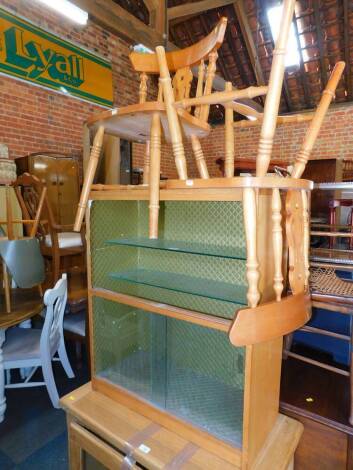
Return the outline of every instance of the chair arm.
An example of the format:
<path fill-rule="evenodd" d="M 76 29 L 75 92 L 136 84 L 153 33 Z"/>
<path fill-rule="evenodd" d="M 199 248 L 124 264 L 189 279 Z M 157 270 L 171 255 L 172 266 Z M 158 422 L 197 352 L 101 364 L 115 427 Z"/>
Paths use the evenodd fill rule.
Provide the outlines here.
<path fill-rule="evenodd" d="M 235 346 L 241 346 L 253 344 L 271 340 L 285 335 L 303 326 L 311 318 L 311 302 L 309 294 L 303 292 L 283 298 L 279 302 L 274 301 L 260 305 L 254 308 L 246 308 L 239 310 L 236 314 L 229 331 L 229 338 L 231 343 Z"/>

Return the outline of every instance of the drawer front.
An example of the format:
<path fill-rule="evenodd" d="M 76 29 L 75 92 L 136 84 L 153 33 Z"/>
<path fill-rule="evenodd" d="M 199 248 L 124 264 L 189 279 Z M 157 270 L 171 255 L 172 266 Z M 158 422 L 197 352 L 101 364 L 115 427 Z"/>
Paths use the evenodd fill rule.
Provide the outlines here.
<path fill-rule="evenodd" d="M 94 434 L 92 433 L 75 422 L 70 422 L 69 427 L 70 468 L 70 470 L 79 470 L 83 469 L 83 462 L 82 455 L 84 451 L 91 456 L 109 470 L 122 470 L 126 468 L 137 470 L 142 468 L 137 464 L 128 467 L 124 466 L 124 455 L 117 451 Z"/>

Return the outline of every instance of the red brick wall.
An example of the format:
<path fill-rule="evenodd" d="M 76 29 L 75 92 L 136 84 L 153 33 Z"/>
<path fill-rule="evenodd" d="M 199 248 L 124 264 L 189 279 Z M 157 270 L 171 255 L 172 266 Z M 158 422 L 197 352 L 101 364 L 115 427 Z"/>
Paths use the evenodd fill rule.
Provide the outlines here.
<path fill-rule="evenodd" d="M 87 117 L 96 111 L 103 109 L 98 106 L 45 89 L 38 87 L 4 76 L 0 76 L 0 142 L 5 143 L 9 148 L 10 158 L 16 158 L 34 152 L 47 150 L 62 153 L 68 153 L 79 158 L 82 156 L 82 126 Z M 114 98 L 115 105 L 120 106 L 135 102 L 138 95 L 138 76 L 133 70 L 128 59 L 129 49 L 128 43 L 104 30 L 90 21 L 86 27 L 80 27 L 71 22 L 35 1 L 21 0 L 0 0 L 0 5 L 22 16 L 35 24 L 102 56 L 112 62 Z"/>
<path fill-rule="evenodd" d="M 312 155 L 312 159 L 323 158 L 353 158 L 353 104 L 344 104 L 342 105 L 332 105 L 326 117 L 322 127 Z M 277 128 L 273 151 L 273 158 L 292 162 L 296 155 L 304 138 L 309 122 L 304 123 L 280 125 Z M 210 174 L 214 176 L 220 175 L 218 166 L 214 163 L 217 158 L 224 156 L 224 126 L 218 126 L 213 129 L 208 137 L 201 142 L 207 162 Z M 247 128 L 235 128 L 235 157 L 248 159 L 256 156 L 260 127 L 251 127 Z M 176 176 L 174 163 L 169 147 L 163 145 L 161 170 L 163 174 L 172 177 Z M 186 152 L 189 176 L 194 178 L 197 174 L 190 146 L 186 146 Z M 135 150 L 134 166 L 142 166 L 143 148 Z"/>
<path fill-rule="evenodd" d="M 0 75 L 0 142 L 8 145 L 11 159 L 34 152 L 47 150 L 70 154 L 81 159 L 82 151 L 82 125 L 89 115 L 100 109 L 98 106 Z M 138 76 L 133 70 L 128 59 L 129 49 L 128 43 L 104 30 L 90 21 L 86 27 L 79 27 L 47 8 L 34 1 L 22 0 L 0 0 L 0 5 L 26 18 L 36 24 L 64 38 L 72 41 L 112 61 L 113 71 L 114 100 L 116 107 L 135 102 L 138 95 Z M 325 121 L 312 158 L 345 157 L 353 157 L 353 105 L 337 105 L 331 109 Z M 273 157 L 292 161 L 303 139 L 308 123 L 281 125 L 277 128 Z M 201 141 L 211 174 L 215 176 L 219 173 L 214 161 L 224 153 L 224 128 L 220 126 L 213 129 L 209 137 Z M 236 158 L 255 158 L 259 133 L 259 128 L 237 129 L 235 133 Z M 162 174 L 172 178 L 176 176 L 174 161 L 169 146 L 163 146 L 161 168 Z M 134 167 L 143 167 L 143 146 L 134 144 Z M 190 178 L 197 174 L 190 146 L 185 146 Z"/>

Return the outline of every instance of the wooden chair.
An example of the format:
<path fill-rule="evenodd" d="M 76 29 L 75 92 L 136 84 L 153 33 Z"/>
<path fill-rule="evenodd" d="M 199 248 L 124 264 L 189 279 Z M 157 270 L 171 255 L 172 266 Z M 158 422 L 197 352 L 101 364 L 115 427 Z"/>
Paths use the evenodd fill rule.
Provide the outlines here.
<path fill-rule="evenodd" d="M 0 220 L 0 251 L 2 252 L 7 241 L 11 241 L 16 240 L 14 225 L 17 224 L 24 225 L 28 234 L 28 240 L 27 245 L 33 243 L 33 238 L 37 232 L 45 197 L 46 193 L 46 188 L 43 188 L 39 196 L 39 200 L 37 208 L 31 219 L 28 213 L 26 219 L 14 219 L 11 201 L 10 188 L 8 185 L 5 192 L 6 208 L 6 220 Z M 7 261 L 0 255 L 2 266 L 2 281 L 4 286 L 5 302 L 7 314 L 11 312 L 11 280 L 8 271 Z M 42 295 L 41 284 L 44 279 L 43 279 L 38 283 L 39 287 L 40 295 Z M 1 226 L 6 226 L 6 233 Z M 11 262 L 14 260 L 11 257 Z"/>
<path fill-rule="evenodd" d="M 13 185 L 23 214 L 24 219 L 34 218 L 38 211 L 39 206 L 42 205 L 35 235 L 39 238 L 43 256 L 52 260 L 52 268 L 53 285 L 59 278 L 62 270 L 61 261 L 64 257 L 80 256 L 82 260 L 80 264 L 82 272 L 85 270 L 85 253 L 86 247 L 84 233 L 77 233 L 72 231 L 73 225 L 58 225 L 55 220 L 46 193 L 44 184 L 36 177 L 27 173 L 25 173 L 18 177 Z M 69 267 L 64 269 L 70 271 Z M 30 234 L 33 235 L 33 228 Z"/>
<path fill-rule="evenodd" d="M 74 230 L 80 230 L 102 146 L 104 133 L 115 135 L 132 141 L 149 142 L 146 153 L 144 182 L 150 185 L 150 238 L 158 238 L 158 224 L 160 165 L 160 154 L 162 131 L 166 141 L 171 143 L 178 175 L 181 180 L 187 180 L 187 170 L 183 139 L 190 139 L 201 178 L 208 179 L 208 173 L 206 164 L 198 138 L 206 137 L 210 131 L 210 127 L 207 123 L 210 105 L 220 102 L 228 102 L 230 107 L 235 99 L 258 97 L 266 92 L 266 87 L 251 87 L 245 90 L 226 91 L 226 96 L 222 93 L 210 95 L 216 67 L 217 51 L 223 41 L 227 20 L 222 18 L 212 32 L 196 44 L 182 50 L 165 53 L 163 48 L 159 47 L 154 54 L 142 54 L 133 52 L 130 57 L 134 69 L 141 74 L 140 103 L 105 112 L 88 119 L 88 126 L 96 132 L 74 226 Z M 147 74 L 160 75 L 160 83 L 157 101 L 146 102 L 147 90 Z M 196 91 L 196 100 L 189 97 L 192 78 L 191 67 L 198 65 L 198 79 Z M 173 82 L 170 78 L 170 73 L 174 73 Z M 208 60 L 207 72 L 204 64 Z M 193 105 L 195 112 L 191 114 Z"/>
<path fill-rule="evenodd" d="M 67 356 L 63 334 L 63 317 L 67 299 L 67 283 L 66 274 L 63 274 L 62 278 L 57 282 L 54 288 L 46 291 L 44 297 L 44 302 L 46 306 L 46 311 L 44 324 L 42 330 L 34 329 L 26 329 L 15 327 L 11 329 L 7 332 L 6 339 L 3 347 L 4 369 L 7 371 L 14 369 L 31 367 L 32 371 L 23 382 L 17 383 L 11 383 L 9 379 L 4 388 L 18 388 L 38 386 L 46 386 L 52 403 L 55 408 L 59 408 L 59 398 L 54 379 L 52 367 L 52 360 L 60 361 L 68 377 L 73 378 L 74 374 Z M 31 379 L 38 367 L 42 368 L 44 378 L 44 382 L 30 382 Z M 54 357 L 57 352 L 58 358 Z"/>
<path fill-rule="evenodd" d="M 349 240 L 348 245 L 349 245 L 349 249 L 353 250 L 353 216 L 352 218 L 353 210 L 353 199 L 334 199 L 329 201 L 329 222 L 331 234 L 329 240 L 329 248 L 333 249 L 336 242 L 336 238 L 333 234 L 337 232 L 337 213 L 339 208 L 344 207 L 348 207 L 350 208 L 347 220 L 347 225 L 343 226 L 340 225 L 340 229 L 341 228 L 349 229 L 349 233 L 346 234 L 346 236 Z M 344 238 L 345 236 L 344 232 L 340 232 L 336 235 L 341 237 L 339 238 Z"/>

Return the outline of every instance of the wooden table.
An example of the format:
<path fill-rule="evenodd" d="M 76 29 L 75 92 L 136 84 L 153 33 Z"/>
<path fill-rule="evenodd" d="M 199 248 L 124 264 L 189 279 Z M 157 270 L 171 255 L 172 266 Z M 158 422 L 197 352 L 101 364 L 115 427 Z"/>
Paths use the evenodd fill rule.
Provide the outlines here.
<path fill-rule="evenodd" d="M 37 289 L 13 289 L 11 300 L 12 311 L 7 314 L 5 307 L 5 301 L 3 291 L 0 295 L 0 424 L 4 419 L 6 407 L 5 386 L 2 347 L 5 340 L 5 333 L 6 329 L 27 320 L 40 313 L 43 308 L 43 302 Z"/>
<path fill-rule="evenodd" d="M 67 413 L 69 444 L 69 468 L 73 470 L 82 470 L 85 452 L 109 469 L 116 470 L 126 468 L 137 470 L 144 468 L 151 470 L 160 470 L 168 468 L 180 468 L 192 470 L 240 470 L 240 466 L 228 463 L 222 457 L 201 448 L 185 438 L 182 433 L 178 434 L 159 425 L 142 415 L 113 400 L 97 391 L 92 390 L 91 384 L 88 383 L 62 398 L 60 402 Z M 279 414 L 277 422 L 261 454 L 250 470 L 293 470 L 293 457 L 303 430 L 301 423 Z"/>

